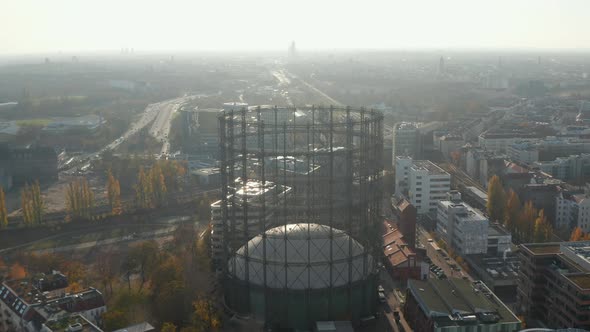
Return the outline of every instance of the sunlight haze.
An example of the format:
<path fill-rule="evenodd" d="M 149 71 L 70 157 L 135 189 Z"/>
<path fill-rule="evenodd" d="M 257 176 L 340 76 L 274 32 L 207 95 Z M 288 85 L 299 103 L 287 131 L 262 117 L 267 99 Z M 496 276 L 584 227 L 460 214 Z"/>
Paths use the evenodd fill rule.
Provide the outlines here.
<path fill-rule="evenodd" d="M 131 48 L 137 51 L 252 50 L 285 50 L 290 40 L 295 40 L 300 50 L 355 48 L 393 49 L 416 48 L 505 48 L 590 49 L 590 23 L 587 19 L 590 3 L 582 0 L 555 1 L 537 0 L 508 1 L 504 0 L 487 2 L 462 0 L 440 1 L 322 1 L 300 0 L 273 1 L 265 0 L 241 1 L 220 0 L 216 1 L 151 1 L 129 0 L 82 1 L 72 0 L 40 1 L 30 0 L 4 0 L 0 13 L 0 53 L 7 54 L 68 51 L 98 51 Z"/>

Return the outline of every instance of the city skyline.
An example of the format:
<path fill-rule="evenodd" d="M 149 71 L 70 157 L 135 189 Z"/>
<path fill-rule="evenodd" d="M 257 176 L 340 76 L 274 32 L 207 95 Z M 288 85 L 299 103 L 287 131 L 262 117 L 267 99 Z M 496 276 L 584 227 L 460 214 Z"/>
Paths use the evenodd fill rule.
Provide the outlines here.
<path fill-rule="evenodd" d="M 330 0 L 317 3 L 308 0 L 276 2 L 265 0 L 242 2 L 229 0 L 210 2 L 177 0 L 166 4 L 155 1 L 145 2 L 134 0 L 119 3 L 111 0 L 93 3 L 83 3 L 70 0 L 60 0 L 49 3 L 32 0 L 7 2 L 1 16 L 0 38 L 3 42 L 0 54 L 21 54 L 26 53 L 112 51 L 127 48 L 142 52 L 165 51 L 255 51 L 286 50 L 291 41 L 295 40 L 299 50 L 364 49 L 539 49 L 590 50 L 590 25 L 584 16 L 590 7 L 588 2 L 577 0 L 567 1 L 567 7 L 562 2 L 525 0 L 516 2 L 512 1 L 477 2 L 461 0 L 444 1 L 417 1 L 409 3 L 398 1 L 372 1 L 363 4 Z"/>

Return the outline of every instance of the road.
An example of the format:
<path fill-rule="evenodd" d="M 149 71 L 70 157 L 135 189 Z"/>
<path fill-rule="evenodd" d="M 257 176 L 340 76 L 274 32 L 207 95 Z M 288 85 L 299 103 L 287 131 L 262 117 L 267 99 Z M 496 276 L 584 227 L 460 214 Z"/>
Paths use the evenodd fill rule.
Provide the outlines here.
<path fill-rule="evenodd" d="M 67 171 L 78 168 L 83 169 L 93 160 L 97 160 L 103 152 L 114 151 L 122 144 L 149 124 L 153 122 L 152 126 L 148 133 L 159 141 L 163 143 L 161 154 L 165 155 L 169 153 L 170 145 L 168 140 L 168 136 L 170 129 L 170 123 L 172 118 L 172 114 L 178 110 L 182 104 L 189 100 L 194 98 L 194 96 L 185 96 L 150 104 L 146 107 L 139 120 L 131 124 L 130 128 L 120 137 L 96 152 L 84 154 L 76 157 L 68 162 Z"/>
<path fill-rule="evenodd" d="M 471 276 L 461 269 L 461 271 L 455 271 L 451 266 L 453 264 L 459 268 L 459 264 L 445 251 L 441 247 L 441 251 L 445 253 L 443 254 L 434 255 L 434 257 L 430 256 L 429 257 L 432 261 L 433 264 L 435 264 L 441 268 L 447 277 L 451 277 L 460 278 L 467 277 L 468 280 L 472 281 L 474 280 Z M 421 225 L 417 225 L 417 233 L 419 241 L 425 246 L 429 245 L 428 239 L 432 237 L 430 235 Z M 431 278 L 436 278 L 436 276 L 431 270 L 430 275 Z"/>

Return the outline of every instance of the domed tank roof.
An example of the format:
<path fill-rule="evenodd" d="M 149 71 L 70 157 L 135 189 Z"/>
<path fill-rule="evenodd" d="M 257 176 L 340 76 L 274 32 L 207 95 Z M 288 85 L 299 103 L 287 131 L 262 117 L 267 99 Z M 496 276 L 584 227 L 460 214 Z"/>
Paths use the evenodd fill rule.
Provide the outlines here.
<path fill-rule="evenodd" d="M 242 246 L 228 262 L 228 267 L 230 274 L 239 279 L 257 285 L 264 286 L 265 274 L 266 269 L 266 286 L 272 288 L 305 289 L 309 288 L 316 289 L 346 285 L 349 281 L 354 282 L 364 279 L 375 271 L 373 258 L 369 255 L 365 255 L 363 246 L 344 232 L 325 225 L 301 223 L 275 227 L 251 239 L 246 245 Z M 329 270 L 332 261 L 332 271 Z"/>

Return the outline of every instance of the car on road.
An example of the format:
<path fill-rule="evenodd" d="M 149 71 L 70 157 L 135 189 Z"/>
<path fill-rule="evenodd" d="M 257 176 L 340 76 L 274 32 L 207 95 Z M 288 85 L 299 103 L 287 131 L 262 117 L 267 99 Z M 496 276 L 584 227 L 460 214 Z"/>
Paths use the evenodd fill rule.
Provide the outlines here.
<path fill-rule="evenodd" d="M 379 301 L 382 303 L 386 303 L 387 301 L 387 300 L 386 296 L 384 292 L 379 292 Z"/>

